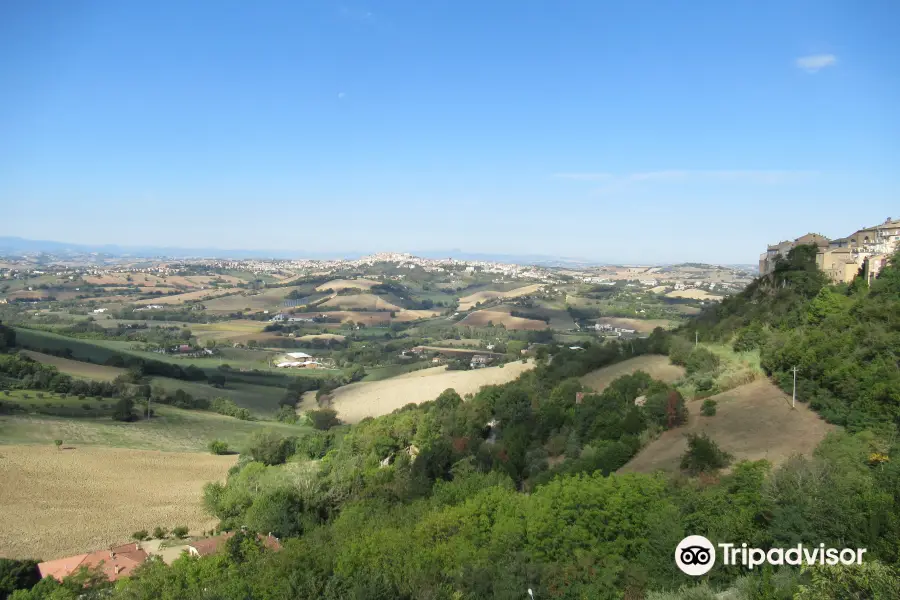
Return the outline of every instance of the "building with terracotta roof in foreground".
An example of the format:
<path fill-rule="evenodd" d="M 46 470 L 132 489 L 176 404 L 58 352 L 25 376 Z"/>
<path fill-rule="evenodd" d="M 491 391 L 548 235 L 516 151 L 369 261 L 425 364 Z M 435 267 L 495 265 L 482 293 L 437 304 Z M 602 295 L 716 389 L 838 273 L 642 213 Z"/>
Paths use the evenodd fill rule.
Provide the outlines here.
<path fill-rule="evenodd" d="M 225 542 L 236 534 L 233 532 L 228 532 L 220 535 L 195 541 L 188 545 L 188 551 L 191 556 L 197 556 L 201 557 L 211 555 L 216 553 L 223 547 Z M 281 550 L 281 545 L 278 539 L 270 534 L 266 536 L 257 533 L 258 538 L 267 549 L 276 551 Z"/>
<path fill-rule="evenodd" d="M 73 574 L 82 567 L 93 569 L 99 567 L 110 581 L 129 575 L 134 568 L 146 561 L 149 555 L 140 547 L 139 543 L 130 543 L 120 546 L 112 547 L 108 550 L 103 550 L 39 563 L 38 568 L 42 578 L 51 576 L 60 581 L 67 576 Z"/>

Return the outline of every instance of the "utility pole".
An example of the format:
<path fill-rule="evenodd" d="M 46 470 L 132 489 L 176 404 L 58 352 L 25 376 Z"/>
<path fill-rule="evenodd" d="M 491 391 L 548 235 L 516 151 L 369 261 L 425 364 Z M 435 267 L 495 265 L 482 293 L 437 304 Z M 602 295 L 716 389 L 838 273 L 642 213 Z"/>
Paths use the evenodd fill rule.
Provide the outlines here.
<path fill-rule="evenodd" d="M 698 344 L 699 338 L 699 332 L 697 331 L 695 331 L 695 348 Z"/>
<path fill-rule="evenodd" d="M 792 405 L 792 409 L 794 409 L 796 400 L 796 389 L 797 373 L 798 369 L 795 365 L 792 370 L 794 376 L 793 378 L 793 382 Z"/>

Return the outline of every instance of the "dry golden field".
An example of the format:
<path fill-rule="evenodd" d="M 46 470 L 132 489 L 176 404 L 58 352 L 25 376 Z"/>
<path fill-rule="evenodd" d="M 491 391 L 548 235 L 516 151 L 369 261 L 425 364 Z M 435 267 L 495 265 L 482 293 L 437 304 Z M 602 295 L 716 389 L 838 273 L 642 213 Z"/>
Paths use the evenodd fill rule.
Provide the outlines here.
<path fill-rule="evenodd" d="M 493 291 L 482 291 L 476 292 L 468 296 L 460 298 L 459 305 L 459 311 L 465 311 L 471 309 L 476 303 L 498 298 L 513 298 L 532 294 L 538 291 L 544 285 L 540 284 L 533 284 L 505 292 Z"/>
<path fill-rule="evenodd" d="M 685 371 L 682 367 L 671 364 L 668 357 L 659 355 L 645 355 L 623 361 L 594 371 L 581 377 L 580 381 L 586 386 L 600 393 L 614 380 L 622 376 L 631 374 L 639 370 L 646 372 L 655 379 L 671 383 L 679 379 L 684 375 Z"/>
<path fill-rule="evenodd" d="M 826 434 L 837 428 L 823 420 L 804 404 L 798 402 L 795 409 L 791 409 L 791 397 L 763 378 L 712 397 L 718 403 L 716 416 L 706 417 L 700 413 L 702 399 L 688 402 L 689 419 L 687 425 L 667 431 L 647 446 L 619 471 L 649 473 L 659 470 L 675 473 L 679 468 L 680 460 L 687 447 L 685 434 L 706 432 L 723 450 L 735 456 L 735 461 L 767 459 L 776 466 L 794 454 L 810 454 Z"/>
<path fill-rule="evenodd" d="M 540 330 L 548 328 L 548 324 L 540 320 L 515 317 L 508 313 L 497 310 L 481 310 L 471 313 L 462 320 L 458 324 L 462 326 L 484 327 L 491 323 L 496 326 L 502 324 L 508 329 L 515 330 Z"/>
<path fill-rule="evenodd" d="M 367 326 L 376 326 L 391 322 L 392 320 L 390 312 L 337 311 L 329 311 L 320 313 L 308 313 L 312 315 L 322 314 L 328 317 L 340 319 L 342 322 L 351 321 L 355 323 L 361 323 Z"/>
<path fill-rule="evenodd" d="M 394 320 L 400 322 L 405 322 L 414 321 L 420 319 L 425 319 L 440 316 L 440 311 L 432 310 L 417 310 L 409 309 L 407 310 L 402 310 L 396 313 Z"/>
<path fill-rule="evenodd" d="M 343 341 L 347 338 L 345 336 L 337 334 L 324 333 L 322 334 L 310 334 L 302 336 L 296 339 L 304 341 L 310 341 L 318 339 L 328 341 L 332 340 L 337 341 Z"/>
<path fill-rule="evenodd" d="M 185 293 L 151 298 L 133 302 L 137 305 L 162 304 L 181 304 L 185 302 L 217 297 L 235 293 L 235 289 L 205 289 Z"/>
<path fill-rule="evenodd" d="M 204 513 L 201 504 L 202 487 L 206 482 L 224 479 L 228 469 L 236 462 L 236 456 L 83 447 L 59 450 L 51 446 L 0 446 L 0 553 L 2 557 L 52 559 L 104 548 L 112 544 L 128 542 L 132 532 L 143 529 L 151 530 L 157 525 L 169 528 L 185 524 L 194 533 L 214 526 L 216 521 Z"/>
<path fill-rule="evenodd" d="M 341 308 L 347 310 L 377 310 L 402 311 L 403 308 L 385 300 L 381 297 L 373 294 L 353 294 L 355 295 L 334 296 L 322 304 L 322 306 Z"/>
<path fill-rule="evenodd" d="M 36 352 L 27 350 L 19 351 L 38 362 L 56 367 L 59 371 L 73 376 L 87 378 L 102 381 L 111 381 L 120 375 L 125 373 L 126 369 L 88 363 Z"/>
<path fill-rule="evenodd" d="M 722 297 L 700 289 L 687 289 L 685 290 L 678 290 L 667 293 L 665 297 L 678 298 L 683 298 L 700 300 L 719 299 Z"/>
<path fill-rule="evenodd" d="M 336 279 L 317 286 L 316 291 L 321 291 L 330 289 L 336 292 L 342 289 L 351 289 L 356 288 L 366 290 L 370 289 L 373 285 L 379 285 L 378 281 L 366 279 L 356 279 L 352 280 L 342 279 Z"/>
<path fill-rule="evenodd" d="M 448 371 L 444 366 L 425 369 L 379 381 L 354 383 L 337 389 L 333 395 L 333 408 L 338 411 L 339 418 L 346 422 L 355 423 L 369 416 L 374 417 L 390 413 L 410 403 L 418 404 L 434 399 L 447 388 L 454 388 L 461 396 L 476 392 L 483 386 L 507 383 L 534 366 L 531 362 L 527 364 L 520 362 L 507 363 L 504 367 L 491 367 L 467 371 Z M 315 391 L 304 394 L 300 410 L 316 409 Z"/>

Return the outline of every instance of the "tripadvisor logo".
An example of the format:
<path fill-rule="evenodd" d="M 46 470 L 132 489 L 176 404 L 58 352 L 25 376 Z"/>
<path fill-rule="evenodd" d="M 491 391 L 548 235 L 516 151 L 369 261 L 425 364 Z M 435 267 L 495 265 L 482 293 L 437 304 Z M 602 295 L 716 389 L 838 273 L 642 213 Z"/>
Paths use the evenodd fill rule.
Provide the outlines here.
<path fill-rule="evenodd" d="M 694 576 L 700 576 L 711 570 L 715 563 L 716 558 L 714 545 L 704 536 L 693 535 L 685 538 L 678 544 L 675 553 L 675 561 L 680 570 L 686 574 Z"/>
<path fill-rule="evenodd" d="M 849 565 L 860 565 L 866 549 L 846 548 L 842 549 L 826 548 L 824 544 L 807 548 L 802 544 L 789 548 L 772 548 L 768 550 L 757 548 L 750 548 L 745 542 L 739 546 L 733 543 L 718 543 L 723 566 L 740 565 L 750 570 L 763 564 L 776 565 L 827 565 L 834 566 L 838 564 Z M 706 537 L 693 535 L 684 538 L 675 549 L 675 561 L 680 570 L 688 575 L 695 576 L 703 575 L 710 571 L 716 562 L 716 548 Z"/>

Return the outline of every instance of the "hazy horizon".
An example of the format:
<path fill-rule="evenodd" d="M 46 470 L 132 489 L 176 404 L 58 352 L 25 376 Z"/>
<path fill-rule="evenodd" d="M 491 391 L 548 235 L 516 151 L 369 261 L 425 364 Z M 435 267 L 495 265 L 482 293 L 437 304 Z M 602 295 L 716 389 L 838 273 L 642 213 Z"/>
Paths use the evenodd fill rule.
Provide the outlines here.
<path fill-rule="evenodd" d="M 0 150 L 0 235 L 78 243 L 318 251 L 322 252 L 463 248 L 468 253 L 555 256 L 640 263 L 687 262 L 751 264 L 770 243 L 816 231 L 833 238 L 896 215 L 900 185 L 900 84 L 895 76 L 900 68 L 900 6 L 890 2 L 761 5 L 757 3 L 656 3 L 651 7 L 593 3 L 288 3 L 71 3 L 12 3 L 0 8 L 0 127 L 4 132 Z"/>

